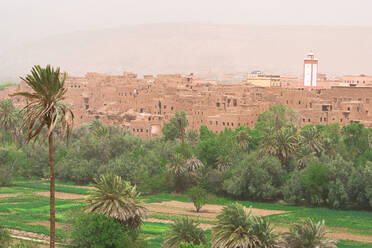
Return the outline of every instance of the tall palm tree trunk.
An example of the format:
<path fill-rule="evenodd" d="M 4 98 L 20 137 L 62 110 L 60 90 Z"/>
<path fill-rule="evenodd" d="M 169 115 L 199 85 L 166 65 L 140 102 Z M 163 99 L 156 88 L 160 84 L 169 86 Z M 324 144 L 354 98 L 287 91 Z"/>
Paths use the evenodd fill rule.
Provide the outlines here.
<path fill-rule="evenodd" d="M 49 153 L 50 173 L 50 248 L 54 248 L 55 246 L 55 184 L 54 169 L 53 148 L 53 135 L 52 132 L 49 136 Z"/>
<path fill-rule="evenodd" d="M 187 156 L 186 153 L 185 145 L 184 138 L 184 134 L 181 130 L 181 138 L 183 153 L 185 160 Z"/>

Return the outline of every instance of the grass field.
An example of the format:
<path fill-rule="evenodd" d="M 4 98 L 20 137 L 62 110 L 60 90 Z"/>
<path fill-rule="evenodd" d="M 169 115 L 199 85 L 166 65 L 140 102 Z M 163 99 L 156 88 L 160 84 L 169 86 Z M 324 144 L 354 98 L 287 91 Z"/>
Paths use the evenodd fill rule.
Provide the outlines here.
<path fill-rule="evenodd" d="M 288 228 L 290 224 L 303 218 L 310 217 L 316 220 L 325 220 L 330 231 L 334 233 L 339 240 L 338 247 L 347 248 L 361 247 L 372 248 L 372 212 L 360 211 L 333 210 L 325 208 L 313 208 L 292 206 L 276 203 L 262 203 L 243 201 L 238 202 L 244 205 L 255 209 L 268 210 L 279 210 L 288 212 L 267 216 L 273 223 L 282 228 Z M 31 232 L 41 238 L 46 237 L 49 233 L 48 223 L 49 219 L 49 199 L 46 195 L 49 189 L 47 182 L 36 181 L 32 182 L 20 179 L 10 187 L 6 187 L 0 188 L 0 221 L 1 225 L 14 230 L 21 230 L 20 235 L 29 235 Z M 147 196 L 142 197 L 151 211 L 149 213 L 148 219 L 142 227 L 141 233 L 151 247 L 160 247 L 165 233 L 169 228 L 169 222 L 183 215 L 189 215 L 199 220 L 205 227 L 207 233 L 210 234 L 210 226 L 213 224 L 214 218 L 212 213 L 206 213 L 198 215 L 184 207 L 189 205 L 186 197 L 182 195 L 160 194 L 161 195 Z M 70 183 L 58 182 L 55 190 L 65 199 L 56 199 L 57 224 L 57 238 L 61 243 L 66 236 L 66 233 L 62 227 L 68 225 L 70 216 L 72 212 L 80 211 L 85 205 L 83 198 L 88 194 L 90 189 L 77 187 Z M 234 202 L 234 200 L 218 197 L 213 204 L 218 205 L 225 205 Z M 156 207 L 165 202 L 177 205 L 157 211 Z M 345 240 L 348 238 L 352 240 Z"/>

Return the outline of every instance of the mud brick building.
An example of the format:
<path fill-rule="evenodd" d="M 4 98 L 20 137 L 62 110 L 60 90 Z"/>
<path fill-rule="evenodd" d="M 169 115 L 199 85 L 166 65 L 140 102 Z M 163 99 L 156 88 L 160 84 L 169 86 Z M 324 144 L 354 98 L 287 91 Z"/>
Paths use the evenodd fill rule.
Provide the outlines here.
<path fill-rule="evenodd" d="M 359 79 L 347 77 L 342 78 L 342 82 L 355 80 L 360 82 L 357 86 L 334 86 L 330 83 L 328 87 L 318 88 L 303 88 L 299 82 L 296 87 L 286 87 L 286 83 L 281 83 L 274 87 L 259 87 L 245 81 L 235 84 L 216 83 L 216 81 L 197 78 L 192 74 L 184 76 L 179 74 L 165 75 L 146 75 L 139 79 L 135 73 L 125 73 L 121 75 L 110 75 L 95 73 L 88 73 L 83 77 L 68 76 L 66 80 L 68 91 L 66 102 L 72 105 L 75 115 L 75 123 L 79 125 L 97 119 L 101 120 L 104 124 L 119 125 L 130 130 L 136 135 L 145 138 L 150 138 L 160 136 L 163 123 L 170 120 L 176 111 L 185 111 L 189 122 L 189 128 L 198 130 L 203 124 L 216 133 L 228 128 L 236 128 L 240 126 L 254 126 L 259 114 L 265 111 L 271 106 L 280 104 L 295 109 L 300 115 L 299 125 L 337 123 L 343 126 L 355 121 L 372 128 L 372 87 L 363 87 L 371 82 L 370 78 Z M 19 85 L 7 88 L 0 92 L 0 99 L 8 98 L 10 93 L 22 90 L 28 90 L 24 82 Z M 19 98 L 15 98 L 14 103 L 21 108 L 25 103 Z M 325 86 L 328 81 L 323 81 Z"/>

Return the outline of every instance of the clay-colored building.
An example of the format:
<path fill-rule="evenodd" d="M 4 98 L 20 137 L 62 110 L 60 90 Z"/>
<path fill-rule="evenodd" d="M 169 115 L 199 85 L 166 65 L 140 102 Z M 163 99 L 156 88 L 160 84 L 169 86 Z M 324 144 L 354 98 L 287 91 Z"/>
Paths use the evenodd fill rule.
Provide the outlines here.
<path fill-rule="evenodd" d="M 248 73 L 246 81 L 247 84 L 250 85 L 261 87 L 280 87 L 281 85 L 280 75 L 265 75 L 263 72 L 259 71 L 254 71 L 250 73 Z"/>
<path fill-rule="evenodd" d="M 94 73 L 88 73 L 83 77 L 76 77 L 68 76 L 66 83 L 68 90 L 66 101 L 73 106 L 75 121 L 77 125 L 97 119 L 101 120 L 104 124 L 119 125 L 126 128 L 141 137 L 148 138 L 160 136 L 163 123 L 170 120 L 174 115 L 176 111 L 185 111 L 189 122 L 189 128 L 198 130 L 203 124 L 216 133 L 228 128 L 236 128 L 240 126 L 254 127 L 259 114 L 265 111 L 271 106 L 279 104 L 293 108 L 300 114 L 299 127 L 309 124 L 324 124 L 336 122 L 345 125 L 354 122 L 364 123 L 367 127 L 372 127 L 372 87 L 349 87 L 333 86 L 322 89 L 312 89 L 300 87 L 259 87 L 248 84 L 244 81 L 239 84 L 223 84 L 189 75 L 183 76 L 179 74 L 165 75 L 147 75 L 139 79 L 135 73 L 126 73 L 117 76 Z M 7 88 L 0 92 L 0 99 L 7 98 L 10 93 L 21 90 L 27 90 L 26 84 L 22 83 L 17 86 Z M 21 108 L 25 103 L 19 98 L 14 98 L 15 104 Z"/>

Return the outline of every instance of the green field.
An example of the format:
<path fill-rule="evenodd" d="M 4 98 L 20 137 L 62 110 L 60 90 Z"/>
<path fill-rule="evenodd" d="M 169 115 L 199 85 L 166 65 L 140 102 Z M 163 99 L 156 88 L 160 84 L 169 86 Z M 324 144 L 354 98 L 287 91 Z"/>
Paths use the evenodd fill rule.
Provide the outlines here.
<path fill-rule="evenodd" d="M 28 182 L 24 180 L 18 180 L 10 187 L 0 188 L 0 194 L 9 194 L 8 197 L 0 196 L 0 223 L 7 228 L 48 235 L 50 229 L 45 225 L 49 220 L 49 198 L 47 197 L 34 194 L 36 192 L 47 192 L 49 189 L 47 182 Z M 313 208 L 293 206 L 276 203 L 263 203 L 243 201 L 238 201 L 246 206 L 261 209 L 289 211 L 286 213 L 273 215 L 268 218 L 277 225 L 281 227 L 288 227 L 290 223 L 297 221 L 302 218 L 310 217 L 316 220 L 325 220 L 329 229 L 334 232 L 354 235 L 372 239 L 372 212 L 360 211 L 333 210 L 325 208 Z M 71 213 L 79 211 L 86 205 L 82 199 L 56 199 L 57 223 L 68 224 Z M 169 224 L 152 222 L 145 222 L 141 231 L 143 237 L 149 243 L 150 247 L 161 247 L 162 240 L 165 232 L 169 228 Z M 168 201 L 173 201 L 188 202 L 187 198 L 181 195 L 162 194 L 158 195 L 141 197 L 147 203 L 154 203 Z M 56 191 L 72 194 L 79 194 L 83 197 L 89 193 L 89 189 L 75 188 L 70 183 L 57 182 Z M 348 248 L 355 247 L 372 247 L 372 243 L 364 243 L 353 241 L 339 240 L 338 247 Z M 148 217 L 163 220 L 173 220 L 179 216 L 177 214 L 154 213 L 150 212 Z M 215 204 L 224 205 L 234 202 L 233 200 L 217 197 Z M 67 236 L 64 230 L 57 228 L 57 237 L 60 242 Z M 201 218 L 200 222 L 209 224 L 213 224 L 213 221 Z M 210 230 L 205 231 L 210 233 Z"/>

